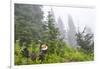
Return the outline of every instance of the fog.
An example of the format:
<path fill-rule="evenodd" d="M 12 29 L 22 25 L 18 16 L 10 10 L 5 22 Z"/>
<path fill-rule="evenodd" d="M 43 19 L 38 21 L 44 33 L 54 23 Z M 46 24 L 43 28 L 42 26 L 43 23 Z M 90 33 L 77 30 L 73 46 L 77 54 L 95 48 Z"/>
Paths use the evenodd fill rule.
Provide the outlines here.
<path fill-rule="evenodd" d="M 52 9 L 52 11 L 55 18 L 55 19 L 57 23 L 57 19 L 60 17 L 61 18 L 64 25 L 64 29 L 67 30 L 68 28 L 68 16 L 69 14 L 72 18 L 74 24 L 75 26 L 77 31 L 78 25 L 80 29 L 80 30 L 84 30 L 83 29 L 85 26 L 90 28 L 92 32 L 94 32 L 95 26 L 95 22 L 96 18 L 95 13 L 96 12 L 95 9 L 87 8 L 77 8 L 67 7 L 63 7 L 49 6 L 43 6 L 44 16 L 47 16 L 48 11 L 51 11 L 51 7 Z"/>

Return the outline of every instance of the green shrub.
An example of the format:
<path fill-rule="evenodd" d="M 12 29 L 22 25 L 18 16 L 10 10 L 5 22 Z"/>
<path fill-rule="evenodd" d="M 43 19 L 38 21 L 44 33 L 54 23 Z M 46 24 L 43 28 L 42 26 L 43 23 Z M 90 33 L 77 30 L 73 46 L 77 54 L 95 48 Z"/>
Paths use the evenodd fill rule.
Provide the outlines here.
<path fill-rule="evenodd" d="M 38 56 L 39 54 L 39 44 L 36 43 L 32 41 L 30 45 L 29 43 L 28 49 L 30 53 L 34 53 L 32 52 L 36 53 L 37 57 L 36 60 L 32 61 L 30 57 L 28 58 L 24 57 L 21 53 L 21 47 L 23 47 L 19 45 L 19 41 L 16 41 L 15 46 L 15 56 L 14 54 L 15 58 L 15 65 L 19 65 L 34 64 L 39 64 L 43 63 L 41 64 L 48 63 L 60 63 L 71 62 L 86 61 L 90 61 L 94 60 L 94 54 L 92 53 L 87 53 L 89 54 L 84 53 L 81 49 L 79 50 L 75 49 L 70 46 L 59 40 L 51 40 L 53 41 L 48 41 L 48 50 L 46 56 L 45 54 L 45 58 L 43 62 L 40 61 Z"/>

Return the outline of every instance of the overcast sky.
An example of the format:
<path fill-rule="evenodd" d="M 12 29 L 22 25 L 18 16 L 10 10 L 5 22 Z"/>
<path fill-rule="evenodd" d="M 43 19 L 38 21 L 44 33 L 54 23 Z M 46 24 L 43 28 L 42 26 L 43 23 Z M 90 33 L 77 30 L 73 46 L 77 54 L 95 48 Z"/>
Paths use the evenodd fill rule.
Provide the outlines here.
<path fill-rule="evenodd" d="M 67 28 L 68 24 L 67 26 L 68 22 L 68 15 L 71 15 L 73 20 L 74 24 L 76 27 L 77 29 L 78 24 L 81 30 L 85 27 L 84 26 L 90 27 L 88 28 L 91 28 L 92 32 L 94 32 L 95 24 L 96 15 L 95 17 L 96 12 L 95 14 L 95 9 L 85 8 L 78 8 L 66 7 L 62 7 L 48 6 L 43 6 L 44 16 L 46 16 L 48 11 L 50 11 L 52 7 L 53 10 L 56 21 L 57 21 L 58 17 L 61 17 L 62 20 L 66 30 L 67 30 L 68 26 Z"/>

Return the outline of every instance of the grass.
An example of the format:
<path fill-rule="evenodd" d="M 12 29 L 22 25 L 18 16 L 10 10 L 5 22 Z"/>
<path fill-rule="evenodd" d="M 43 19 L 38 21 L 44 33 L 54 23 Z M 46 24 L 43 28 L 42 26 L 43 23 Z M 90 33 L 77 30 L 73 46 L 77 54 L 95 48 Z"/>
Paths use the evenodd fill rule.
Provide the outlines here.
<path fill-rule="evenodd" d="M 66 44 L 63 43 L 58 41 L 57 42 L 55 41 L 51 41 L 47 43 L 50 43 L 48 44 L 49 48 L 47 54 L 46 53 L 45 58 L 43 62 L 42 63 L 42 64 L 46 63 L 44 64 L 51 63 L 59 63 L 74 62 L 86 61 L 90 61 L 94 60 L 94 55 L 89 53 L 84 53 L 83 51 L 74 49 L 75 48 L 72 48 Z M 36 64 L 41 64 L 41 62 L 42 61 L 38 60 L 38 56 L 36 59 L 37 60 L 32 61 L 31 58 L 28 58 L 28 59 L 21 54 L 21 45 L 20 47 L 19 42 L 18 40 L 15 44 L 15 56 L 14 54 L 15 58 L 15 65 L 21 65 Z M 29 45 L 28 49 L 31 54 L 33 51 L 38 55 L 39 53 L 39 44 L 37 44 L 33 42 Z"/>

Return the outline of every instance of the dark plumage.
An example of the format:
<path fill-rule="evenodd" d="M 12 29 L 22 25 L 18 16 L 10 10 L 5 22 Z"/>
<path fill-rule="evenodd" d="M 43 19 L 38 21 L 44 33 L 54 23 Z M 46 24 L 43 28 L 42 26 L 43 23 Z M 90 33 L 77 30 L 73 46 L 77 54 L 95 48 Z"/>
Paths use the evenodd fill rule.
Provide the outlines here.
<path fill-rule="evenodd" d="M 32 61 L 36 60 L 37 56 L 35 53 L 32 53 L 31 56 L 30 56 Z"/>

